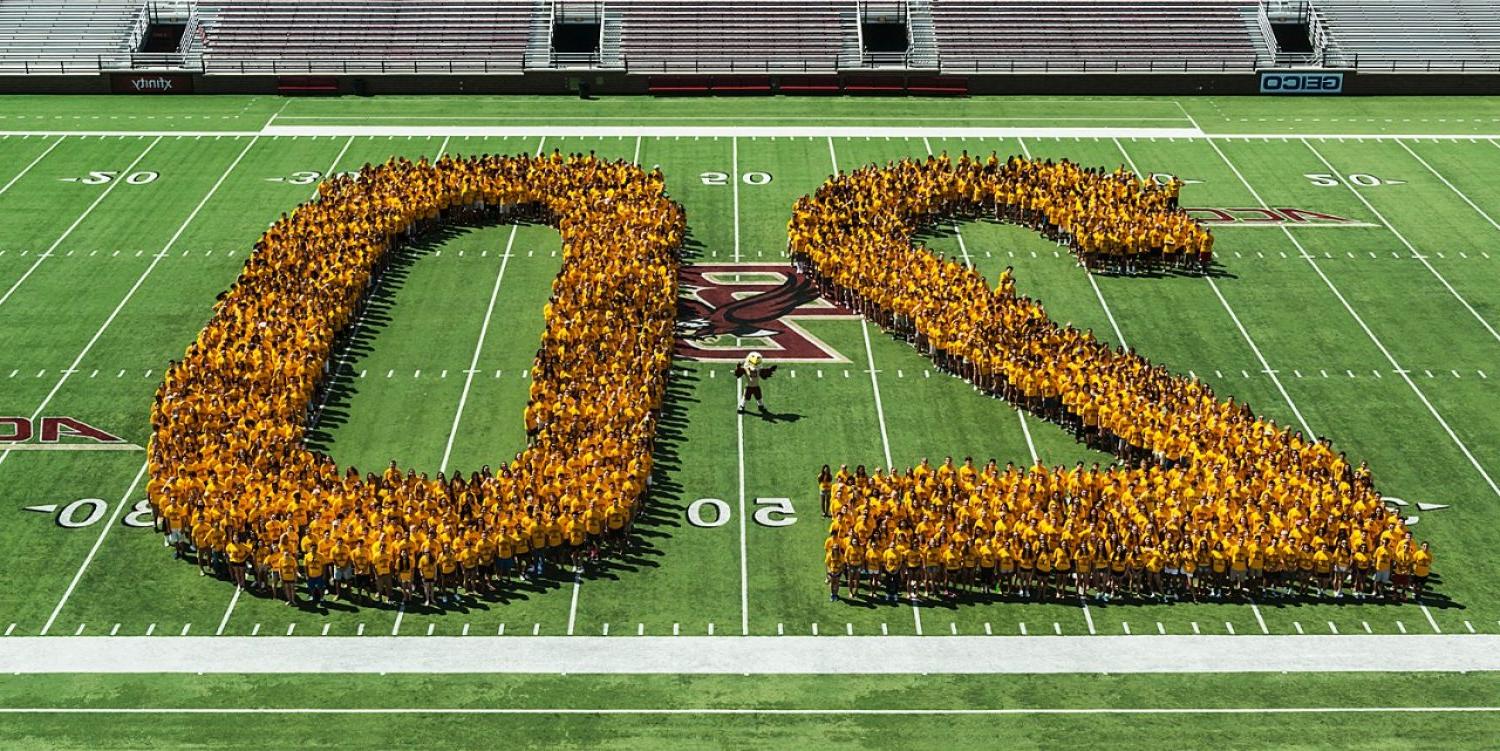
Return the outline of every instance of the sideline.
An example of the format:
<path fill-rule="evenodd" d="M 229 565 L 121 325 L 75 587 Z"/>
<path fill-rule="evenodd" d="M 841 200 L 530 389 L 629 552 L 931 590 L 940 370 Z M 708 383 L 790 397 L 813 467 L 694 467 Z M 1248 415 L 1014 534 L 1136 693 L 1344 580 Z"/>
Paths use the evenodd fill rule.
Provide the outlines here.
<path fill-rule="evenodd" d="M 15 637 L 0 639 L 0 671 L 15 673 L 414 673 L 757 674 L 1005 674 L 1128 673 L 1500 671 L 1500 635 L 1218 636 L 1138 636 L 1044 637 L 429 637 Z"/>

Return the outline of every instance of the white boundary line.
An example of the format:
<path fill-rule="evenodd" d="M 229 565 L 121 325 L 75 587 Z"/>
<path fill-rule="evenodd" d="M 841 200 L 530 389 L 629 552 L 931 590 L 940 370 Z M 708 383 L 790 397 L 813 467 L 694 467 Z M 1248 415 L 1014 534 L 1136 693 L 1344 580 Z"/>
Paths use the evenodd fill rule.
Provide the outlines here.
<path fill-rule="evenodd" d="M 1360 707 L 1135 707 L 1033 708 L 925 708 L 903 709 L 855 708 L 760 708 L 752 707 L 658 708 L 510 707 L 379 707 L 365 708 L 343 707 L 120 707 L 0 707 L 0 714 L 25 715 L 468 715 L 661 716 L 1039 716 L 1100 715 L 1208 715 L 1357 714 L 1498 713 L 1500 706 L 1412 706 Z"/>
<path fill-rule="evenodd" d="M 1500 496 L 1500 488 L 1432 404 L 1414 381 L 1381 341 L 1374 333 L 1320 267 L 1313 256 L 1307 252 L 1292 232 L 1284 232 L 1303 257 L 1330 289 L 1346 310 L 1390 363 L 1395 373 L 1404 380 L 1497 496 Z M 1210 141 L 1211 146 L 1262 207 L 1269 206 L 1217 144 Z"/>
<path fill-rule="evenodd" d="M 0 130 L 0 137 L 179 138 L 226 138 L 260 136 L 276 138 L 357 137 L 479 137 L 483 138 L 530 137 L 642 137 L 665 138 L 696 137 L 741 137 L 814 138 L 833 137 L 985 139 L 1016 137 L 1051 138 L 1172 138 L 1185 140 L 1252 141 L 1290 141 L 1305 138 L 1326 141 L 1487 141 L 1500 138 L 1500 133 L 1411 133 L 1389 134 L 1357 133 L 1208 133 L 1192 128 L 996 128 L 936 125 L 849 128 L 808 126 L 762 127 L 666 126 L 526 126 L 504 127 L 428 126 L 274 126 L 256 130 L 216 131 L 168 130 Z"/>
<path fill-rule="evenodd" d="M 46 259 L 52 256 L 54 252 L 90 215 L 112 192 L 119 185 L 126 182 L 126 176 L 162 141 L 159 135 L 127 166 L 116 175 L 117 179 L 112 179 L 99 194 L 44 252 L 38 255 L 35 261 L 0 297 L 0 305 L 3 305 Z M 9 188 L 10 183 L 4 187 Z"/>
<path fill-rule="evenodd" d="M 1415 258 L 1435 276 L 1442 284 L 1492 336 L 1496 341 L 1500 343 L 1500 332 L 1496 331 L 1448 281 L 1413 245 L 1400 231 L 1395 228 L 1351 182 L 1333 166 L 1331 162 L 1306 139 L 1301 141 L 1353 194 L 1412 254 Z"/>
<path fill-rule="evenodd" d="M 178 228 L 152 260 L 67 369 L 63 370 L 60 378 L 41 403 L 31 417 L 33 421 L 37 418 L 60 390 L 88 354 L 160 262 L 169 252 L 205 206 L 248 152 L 258 141 L 258 137 L 251 137 L 249 141 Z M 0 451 L 0 464 L 10 456 L 11 450 Z"/>
<path fill-rule="evenodd" d="M 1393 672 L 1419 671 L 1456 672 L 1500 671 L 1500 634 L 1326 635 L 1270 635 L 1250 640 L 1234 635 L 1159 635 L 1148 634 L 1043 638 L 1032 636 L 844 636 L 835 649 L 824 636 L 636 636 L 622 649 L 620 636 L 539 636 L 520 639 L 497 636 L 435 636 L 424 638 L 377 636 L 284 637 L 280 636 L 138 636 L 128 637 L 14 636 L 0 639 L 0 663 L 8 673 L 290 674 L 295 673 L 528 674 L 549 673 L 618 674 L 947 674 Z"/>

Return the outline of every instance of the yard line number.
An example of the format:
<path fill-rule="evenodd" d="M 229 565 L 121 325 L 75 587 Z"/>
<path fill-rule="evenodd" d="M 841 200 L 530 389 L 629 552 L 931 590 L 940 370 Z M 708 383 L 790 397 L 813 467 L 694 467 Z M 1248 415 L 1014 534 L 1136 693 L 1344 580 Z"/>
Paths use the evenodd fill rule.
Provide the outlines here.
<path fill-rule="evenodd" d="M 763 497 L 755 499 L 755 503 L 758 507 L 753 513 L 752 518 L 756 523 L 766 527 L 783 527 L 792 525 L 797 522 L 796 512 L 790 499 L 783 497 Z M 726 501 L 716 498 L 700 498 L 688 506 L 686 513 L 689 523 L 696 527 L 705 528 L 713 528 L 722 526 L 731 520 L 731 509 Z"/>
<path fill-rule="evenodd" d="M 773 179 L 771 173 L 756 171 L 743 173 L 741 180 L 744 184 L 757 186 L 769 184 Z M 729 184 L 730 175 L 723 172 L 710 171 L 701 173 L 700 177 L 704 185 L 722 186 Z"/>

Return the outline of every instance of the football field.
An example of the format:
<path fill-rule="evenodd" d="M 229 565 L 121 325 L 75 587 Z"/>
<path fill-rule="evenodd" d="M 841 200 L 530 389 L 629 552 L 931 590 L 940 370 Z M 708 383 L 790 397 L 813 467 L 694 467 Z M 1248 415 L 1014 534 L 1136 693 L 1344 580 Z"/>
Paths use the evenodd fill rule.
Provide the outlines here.
<path fill-rule="evenodd" d="M 1236 636 L 1229 649 L 1256 650 L 1259 637 L 1500 636 L 1500 187 L 1500 100 L 1122 99 L 809 100 L 305 99 L 218 97 L 166 100 L 0 97 L 0 417 L 0 606 L 3 636 L 92 637 L 264 637 L 269 661 L 284 637 L 495 637 L 498 652 L 531 636 L 610 637 L 628 652 L 631 637 L 824 637 L 833 652 L 849 637 L 1107 637 Z M 171 360 L 181 357 L 269 222 L 312 196 L 319 179 L 398 156 L 547 153 L 588 152 L 659 168 L 687 216 L 681 333 L 659 437 L 656 474 L 629 555 L 441 608 L 399 608 L 344 601 L 295 608 L 206 576 L 165 548 L 143 503 L 150 400 Z M 829 601 L 821 569 L 824 537 L 814 478 L 822 464 L 913 465 L 922 459 L 1054 465 L 1113 461 L 1056 427 L 945 374 L 907 344 L 826 301 L 787 296 L 786 226 L 792 204 L 841 169 L 960 151 L 1049 157 L 1185 181 L 1181 201 L 1218 236 L 1210 274 L 1088 275 L 1066 250 L 1022 228 L 983 221 L 930 228 L 923 242 L 994 277 L 1012 266 L 1019 291 L 1044 301 L 1049 315 L 1146 355 L 1364 462 L 1436 556 L 1433 592 L 1420 604 L 1289 600 L 1184 602 Z M 405 249 L 386 274 L 337 365 L 310 437 L 340 464 L 375 472 L 391 461 L 432 474 L 503 464 L 526 444 L 521 414 L 561 242 L 548 226 L 453 227 Z M 1010 684 L 951 676 L 918 692 L 915 678 L 798 677 L 785 696 L 766 678 L 610 678 L 612 690 L 508 678 L 533 707 L 887 708 L 935 707 L 1362 707 L 1487 705 L 1483 677 L 1220 676 L 1137 676 L 1106 689 L 1083 677 L 1024 678 Z M 1268 715 L 1247 730 L 1236 715 L 911 717 L 841 713 L 837 725 L 857 734 L 949 726 L 978 744 L 1028 724 L 1078 744 L 1084 727 L 1192 726 L 1200 741 L 1264 745 L 1266 728 L 1320 728 L 1308 746 L 1351 744 L 1359 727 L 1396 746 L 1406 732 L 1446 747 L 1483 744 L 1496 715 L 1401 717 Z M 127 706 L 223 707 L 190 678 L 99 678 L 91 690 L 32 675 L 0 693 L 4 706 L 84 706 L 100 695 Z M 420 706 L 496 706 L 484 686 L 408 676 L 391 685 L 362 676 L 360 700 L 343 705 L 327 691 L 276 688 L 278 679 L 239 679 L 250 698 L 302 707 Z M 832 735 L 816 716 L 640 715 L 579 718 L 577 746 L 599 740 L 600 722 L 670 727 L 685 748 L 705 722 L 752 743 L 866 744 Z M 733 364 L 754 348 L 781 366 L 767 385 L 767 411 L 737 414 Z M 164 721 L 181 743 L 234 717 L 178 715 Z M 93 718 L 17 713 L 32 739 Z M 136 745 L 161 718 L 118 718 L 122 745 Z M 706 642 L 683 640 L 683 673 Z M 537 716 L 485 716 L 538 730 Z"/>

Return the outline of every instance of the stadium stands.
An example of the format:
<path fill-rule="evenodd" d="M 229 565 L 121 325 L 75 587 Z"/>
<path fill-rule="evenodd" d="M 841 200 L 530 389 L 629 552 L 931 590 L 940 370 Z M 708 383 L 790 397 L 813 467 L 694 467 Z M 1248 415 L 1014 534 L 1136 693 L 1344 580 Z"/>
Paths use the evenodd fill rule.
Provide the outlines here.
<path fill-rule="evenodd" d="M 931 9 L 942 69 L 960 71 L 1182 71 L 1250 70 L 1273 59 L 1272 48 L 1259 23 L 1260 5 L 1256 0 L 1090 0 L 1062 3 L 1052 0 L 932 0 Z"/>
<path fill-rule="evenodd" d="M 1330 43 L 1325 58 L 1326 64 L 1333 67 L 1353 67 L 1365 71 L 1500 71 L 1500 4 L 1492 0 L 1316 0 L 1314 6 L 1326 27 Z"/>
<path fill-rule="evenodd" d="M 203 29 L 202 58 L 206 73 L 436 73 L 457 72 L 522 73 L 533 17 L 547 4 L 528 0 L 371 0 L 365 1 L 221 0 L 199 3 L 198 10 Z"/>
<path fill-rule="evenodd" d="M 840 68 L 840 60 L 852 54 L 856 66 L 859 54 L 856 7 L 852 0 L 837 2 L 826 0 L 708 0 L 688 3 L 663 0 L 642 0 L 612 7 L 621 13 L 620 49 L 626 69 L 635 72 L 832 72 Z"/>
<path fill-rule="evenodd" d="M 0 4 L 0 74 L 96 74 L 103 67 L 116 67 L 104 58 L 117 61 L 122 57 L 128 62 L 130 52 L 140 40 L 147 23 L 146 5 L 140 0 L 2 0 Z"/>

